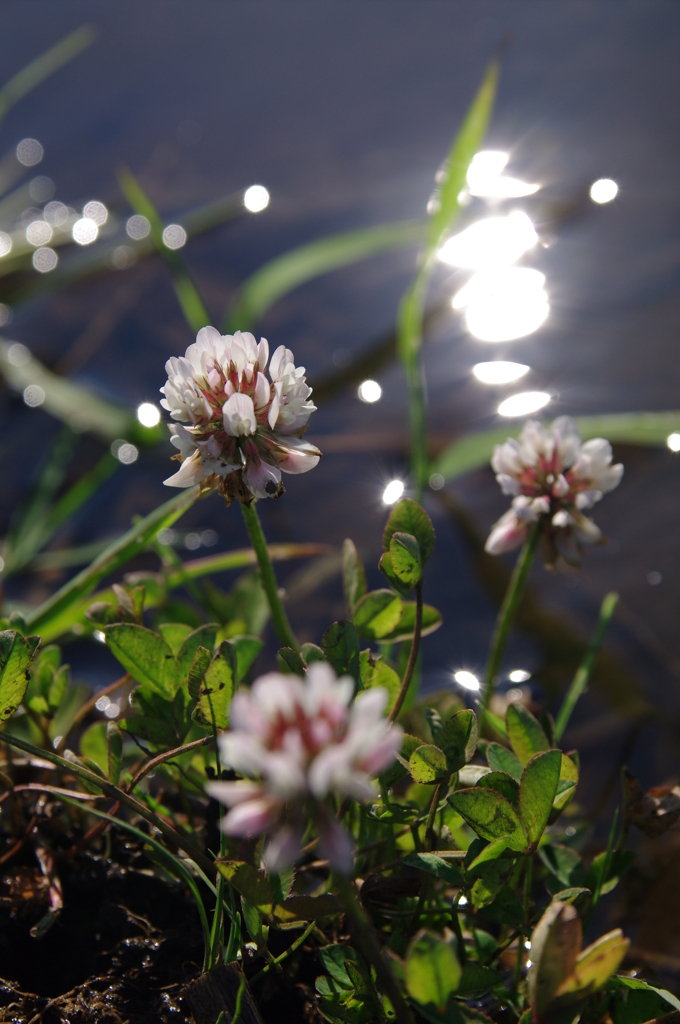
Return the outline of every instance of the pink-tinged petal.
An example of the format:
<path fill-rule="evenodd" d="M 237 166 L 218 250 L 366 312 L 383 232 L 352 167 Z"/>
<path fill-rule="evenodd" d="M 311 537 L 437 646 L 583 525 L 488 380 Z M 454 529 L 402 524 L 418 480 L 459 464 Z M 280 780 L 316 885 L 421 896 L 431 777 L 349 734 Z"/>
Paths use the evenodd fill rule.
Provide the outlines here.
<path fill-rule="evenodd" d="M 271 429 L 274 430 L 278 419 L 281 405 L 281 393 L 282 387 L 280 383 L 276 383 L 268 414 L 268 422 Z"/>
<path fill-rule="evenodd" d="M 569 494 L 570 486 L 564 475 L 560 473 L 552 488 L 552 493 L 555 497 L 562 498 Z"/>
<path fill-rule="evenodd" d="M 260 498 L 272 497 L 277 494 L 281 480 L 281 470 L 262 461 L 257 464 L 250 461 L 244 474 L 246 483 L 251 493 Z"/>
<path fill-rule="evenodd" d="M 302 842 L 302 831 L 288 825 L 284 825 L 271 837 L 264 850 L 262 859 L 268 871 L 273 872 L 278 872 L 292 865 L 300 854 Z"/>
<path fill-rule="evenodd" d="M 381 773 L 392 764 L 400 750 L 402 741 L 403 732 L 399 726 L 393 726 L 378 743 L 377 742 L 362 760 L 361 767 L 370 775 L 377 775 Z"/>
<path fill-rule="evenodd" d="M 332 868 L 344 875 L 349 875 L 353 872 L 355 847 L 354 841 L 344 828 L 333 819 L 329 819 L 320 830 L 320 840 L 319 849 L 321 854 L 329 860 Z"/>
<path fill-rule="evenodd" d="M 523 544 L 527 535 L 527 524 L 518 520 L 514 511 L 510 509 L 495 525 L 492 529 L 485 545 L 485 552 L 495 555 L 510 552 Z"/>
<path fill-rule="evenodd" d="M 198 451 L 194 456 L 185 460 L 178 471 L 170 477 L 163 481 L 164 485 L 173 487 L 186 488 L 194 485 L 204 478 L 206 474 Z"/>
<path fill-rule="evenodd" d="M 363 719 L 367 719 L 378 720 L 382 719 L 389 699 L 389 695 L 387 689 L 381 686 L 376 687 L 372 687 L 359 693 L 352 709 L 351 716 L 352 721 Z"/>
<path fill-rule="evenodd" d="M 511 496 L 517 496 L 521 490 L 521 484 L 515 477 L 508 475 L 499 473 L 496 477 L 497 482 L 501 488 L 503 494 Z"/>
<path fill-rule="evenodd" d="M 235 393 L 227 400 L 222 409 L 224 428 L 226 432 L 232 436 L 248 436 L 254 434 L 257 428 L 257 423 L 252 398 L 248 395 L 240 393 Z"/>
<path fill-rule="evenodd" d="M 240 332 L 237 332 L 234 336 L 231 343 L 231 360 L 236 369 L 240 377 L 248 360 L 247 359 L 246 353 L 239 337 Z"/>
<path fill-rule="evenodd" d="M 270 398 L 270 385 L 266 378 L 262 372 L 258 372 L 253 398 L 254 404 L 256 410 L 262 409 L 266 407 Z"/>
<path fill-rule="evenodd" d="M 207 793 L 215 799 L 230 807 L 259 798 L 263 795 L 263 786 L 259 783 L 245 780 L 241 781 L 209 782 L 205 788 Z"/>
<path fill-rule="evenodd" d="M 281 345 L 274 352 L 271 358 L 269 371 L 272 381 L 278 381 L 279 379 L 280 372 L 284 367 L 286 363 L 286 350 L 285 346 Z"/>
<path fill-rule="evenodd" d="M 248 838 L 258 836 L 269 829 L 275 822 L 280 811 L 280 805 L 268 798 L 263 798 L 249 801 L 239 804 L 231 809 L 223 819 L 220 826 L 222 831 L 229 835 Z"/>
<path fill-rule="evenodd" d="M 199 346 L 204 347 L 206 351 L 215 351 L 216 347 L 222 343 L 222 337 L 219 331 L 215 328 L 211 326 L 205 326 L 198 331 L 196 338 L 196 342 Z"/>
<path fill-rule="evenodd" d="M 303 474 L 316 467 L 322 454 L 316 447 L 308 443 L 288 436 L 285 443 L 287 454 L 284 460 L 280 464 L 281 471 L 291 474 Z"/>
<path fill-rule="evenodd" d="M 269 347 L 267 339 L 263 338 L 262 337 L 257 347 L 257 359 L 260 372 L 264 373 L 269 359 Z"/>

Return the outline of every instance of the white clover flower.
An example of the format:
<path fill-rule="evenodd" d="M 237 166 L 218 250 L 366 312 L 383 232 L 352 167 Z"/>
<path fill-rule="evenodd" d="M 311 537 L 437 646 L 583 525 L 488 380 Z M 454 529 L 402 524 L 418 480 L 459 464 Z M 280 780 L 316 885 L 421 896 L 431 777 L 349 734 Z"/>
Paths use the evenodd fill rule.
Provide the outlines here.
<path fill-rule="evenodd" d="M 269 366 L 269 379 L 265 376 L 269 355 L 269 344 L 264 338 L 257 344 L 253 335 L 246 332 L 223 336 L 213 327 L 204 327 L 198 332 L 196 342 L 187 349 L 184 357 L 169 359 L 165 366 L 169 378 L 161 391 L 164 395 L 161 404 L 176 422 L 170 428 L 173 443 L 180 453 L 174 457 L 183 462 L 179 471 L 163 482 L 168 486 L 187 487 L 197 483 L 218 488 L 228 502 L 237 497 L 244 501 L 257 497 L 277 497 L 282 493 L 281 472 L 296 474 L 307 472 L 318 464 L 321 451 L 302 439 L 309 417 L 316 407 L 309 399 L 311 388 L 306 384 L 304 367 L 295 367 L 293 353 L 282 345 L 275 350 Z"/>
<path fill-rule="evenodd" d="M 349 874 L 353 863 L 353 843 L 323 801 L 330 793 L 365 801 L 375 796 L 374 777 L 389 766 L 401 747 L 402 730 L 384 718 L 388 695 L 384 688 L 376 687 L 360 693 L 352 703 L 355 683 L 349 675 L 337 679 L 331 666 L 323 663 L 312 663 L 305 679 L 273 672 L 258 679 L 249 691 L 240 691 L 231 704 L 231 730 L 219 738 L 222 763 L 248 778 L 239 781 L 210 783 L 207 791 L 230 808 L 220 827 L 229 835 L 249 837 L 270 833 L 263 857 L 269 870 L 278 870 L 294 861 L 299 854 L 305 822 L 305 808 L 313 815 L 321 837 L 321 850 L 336 869 Z"/>
<path fill-rule="evenodd" d="M 582 443 L 575 421 L 568 416 L 558 417 L 547 430 L 539 421 L 527 421 L 518 440 L 511 439 L 495 447 L 491 463 L 503 493 L 513 496 L 512 506 L 493 527 L 486 544 L 487 553 L 498 554 L 513 550 L 526 541 L 529 525 L 546 516 L 543 532 L 543 553 L 546 564 L 553 566 L 559 556 L 572 565 L 580 565 L 581 545 L 601 542 L 605 539 L 596 524 L 582 513 L 619 485 L 623 472 L 623 464 L 612 465 L 612 449 L 608 441 L 598 438 Z"/>

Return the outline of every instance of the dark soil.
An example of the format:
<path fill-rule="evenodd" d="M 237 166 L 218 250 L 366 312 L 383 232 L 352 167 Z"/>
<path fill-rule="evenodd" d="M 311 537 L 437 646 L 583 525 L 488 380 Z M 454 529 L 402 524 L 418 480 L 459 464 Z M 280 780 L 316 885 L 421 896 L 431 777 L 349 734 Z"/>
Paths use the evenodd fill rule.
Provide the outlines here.
<path fill-rule="evenodd" d="M 64 895 L 64 908 L 50 930 L 39 940 L 29 933 L 48 908 L 48 893 L 29 851 L 5 867 L 0 894 L 0 1021 L 21 1024 L 176 1024 L 192 1023 L 191 983 L 199 977 L 203 954 L 201 929 L 195 905 L 183 888 L 153 872 L 146 857 L 132 844 L 119 843 L 110 857 L 81 854 L 57 864 Z M 320 972 L 314 957 L 303 949 L 291 961 L 285 978 L 279 974 L 271 988 L 268 977 L 258 984 L 257 1001 L 263 1024 L 297 1024 L 319 1020 L 314 1004 L 314 978 Z M 272 932 L 271 946 L 275 955 L 289 946 L 297 932 Z M 250 977 L 264 965 L 261 959 L 245 965 Z"/>

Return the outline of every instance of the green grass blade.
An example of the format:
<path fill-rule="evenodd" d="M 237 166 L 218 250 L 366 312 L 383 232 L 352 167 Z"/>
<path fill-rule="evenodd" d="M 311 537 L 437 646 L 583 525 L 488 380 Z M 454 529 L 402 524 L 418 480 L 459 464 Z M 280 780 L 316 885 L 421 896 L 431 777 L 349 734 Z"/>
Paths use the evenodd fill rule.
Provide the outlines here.
<path fill-rule="evenodd" d="M 493 108 L 499 73 L 498 61 L 493 61 L 489 66 L 481 85 L 468 111 L 462 126 L 450 150 L 447 161 L 444 180 L 441 184 L 438 207 L 431 216 L 428 233 L 428 256 L 434 251 L 450 228 L 451 224 L 459 209 L 459 196 L 466 184 L 467 171 L 484 138 Z"/>
<path fill-rule="evenodd" d="M 63 427 L 51 447 L 46 453 L 36 482 L 28 499 L 13 516 L 10 530 L 5 540 L 3 551 L 4 569 L 5 576 L 28 563 L 46 540 L 45 529 L 47 516 L 54 497 L 63 482 L 67 468 L 74 454 L 77 437 L 69 427 Z"/>
<path fill-rule="evenodd" d="M 251 547 L 222 553 L 183 563 L 182 570 L 170 570 L 165 581 L 166 590 L 171 591 L 183 586 L 187 579 L 194 580 L 216 573 L 254 566 L 258 563 Z M 90 590 L 67 605 L 42 623 L 40 630 L 44 645 L 67 632 L 76 624 L 92 626 L 85 618 L 85 611 L 95 601 L 114 602 L 115 598 L 112 590 L 106 589 L 92 594 Z M 329 552 L 325 544 L 275 544 L 267 546 L 271 561 L 283 561 L 296 558 L 317 556 Z M 145 609 L 157 607 L 160 601 L 151 594 L 146 594 Z M 149 543 L 149 547 L 155 538 L 155 533 Z M 163 527 L 157 525 L 158 532 Z"/>
<path fill-rule="evenodd" d="M 3 300 L 15 309 L 50 294 L 62 292 L 66 289 L 98 275 L 121 272 L 115 268 L 112 258 L 114 251 L 123 242 L 128 243 L 127 235 L 122 238 L 119 233 L 110 244 L 86 248 L 70 254 L 68 259 L 61 261 L 55 271 L 49 274 L 24 276 L 3 285 Z M 245 214 L 243 190 L 190 210 L 179 218 L 190 239 Z M 157 251 L 151 235 L 134 243 L 134 255 L 138 263 Z M 3 259 L 0 269 L 0 276 L 16 268 Z M 2 189 L 2 162 L 0 162 L 0 192 Z M 23 265 L 28 266 L 28 260 L 24 260 Z"/>
<path fill-rule="evenodd" d="M 555 738 L 558 743 L 564 733 L 577 702 L 585 691 L 593 669 L 596 658 L 602 644 L 606 630 L 612 618 L 619 600 L 619 594 L 610 591 L 604 598 L 600 610 L 598 623 L 590 645 L 577 671 L 566 695 L 555 722 Z"/>
<path fill-rule="evenodd" d="M 412 283 L 401 302 L 397 322 L 397 351 L 407 377 L 411 468 L 416 500 L 420 499 L 427 477 L 427 395 L 425 377 L 420 355 L 422 345 L 424 313 L 430 279 L 433 271 L 436 250 L 450 230 L 459 210 L 459 196 L 465 185 L 468 169 L 483 140 L 493 107 L 499 70 L 498 64 L 494 61 L 489 67 L 448 155 L 439 189 L 438 201 L 428 223 L 425 257 Z"/>
<path fill-rule="evenodd" d="M 82 386 L 52 373 L 36 359 L 32 357 L 22 365 L 13 364 L 8 356 L 14 342 L 0 338 L 0 373 L 14 390 L 22 392 L 30 385 L 37 385 L 44 393 L 43 409 L 78 431 L 86 430 L 100 437 L 108 443 L 117 438 L 124 438 L 139 434 L 136 416 L 132 411 L 103 400 Z"/>
<path fill-rule="evenodd" d="M 44 603 L 25 617 L 32 633 L 43 635 L 60 622 L 76 602 L 90 594 L 105 577 L 114 572 L 155 540 L 158 532 L 172 525 L 195 501 L 198 496 L 198 486 L 183 491 L 153 511 L 112 544 L 88 567 L 78 574 Z"/>
<path fill-rule="evenodd" d="M 171 270 L 175 290 L 180 306 L 191 329 L 196 332 L 211 322 L 202 300 L 179 253 L 168 248 L 163 241 L 164 224 L 155 208 L 132 173 L 127 169 L 122 169 L 118 175 L 119 184 L 128 201 L 136 213 L 143 215 L 149 220 L 151 227 L 150 234 L 155 247 Z"/>
<path fill-rule="evenodd" d="M 316 240 L 301 246 L 267 263 L 252 275 L 241 287 L 238 302 L 226 313 L 223 328 L 229 332 L 250 329 L 275 302 L 299 286 L 319 276 L 382 252 L 417 244 L 423 237 L 424 225 L 416 221 L 405 221 L 351 231 Z"/>
<path fill-rule="evenodd" d="M 639 412 L 608 414 L 575 418 L 583 440 L 604 436 L 610 442 L 644 446 L 665 446 L 669 435 L 675 431 L 680 431 L 680 411 L 673 410 L 657 412 Z M 489 464 L 495 444 L 501 444 L 509 437 L 518 437 L 521 430 L 521 425 L 510 425 L 465 436 L 449 445 L 430 466 L 431 472 L 440 474 L 447 480 L 455 479 L 470 471 Z"/>
<path fill-rule="evenodd" d="M 24 96 L 52 74 L 69 62 L 79 53 L 91 45 L 97 34 L 93 26 L 84 25 L 70 34 L 44 53 L 32 61 L 6 83 L 0 90 L 0 120 Z"/>

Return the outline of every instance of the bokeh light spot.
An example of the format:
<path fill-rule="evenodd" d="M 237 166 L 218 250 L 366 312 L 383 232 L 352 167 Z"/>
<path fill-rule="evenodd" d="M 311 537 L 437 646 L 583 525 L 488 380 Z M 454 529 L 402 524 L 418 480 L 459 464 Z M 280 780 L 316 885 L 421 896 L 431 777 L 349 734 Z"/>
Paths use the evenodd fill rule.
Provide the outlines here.
<path fill-rule="evenodd" d="M 393 480 L 385 487 L 382 498 L 384 505 L 390 505 L 395 504 L 401 497 L 404 491 L 404 483 L 400 480 L 397 479 Z"/>
<path fill-rule="evenodd" d="M 172 250 L 176 250 L 183 247 L 186 243 L 187 239 L 187 235 L 185 230 L 180 224 L 170 224 L 164 229 L 162 237 L 166 247 Z"/>
<path fill-rule="evenodd" d="M 267 189 L 261 185 L 252 185 L 245 191 L 243 199 L 244 205 L 249 212 L 255 213 L 260 212 L 268 206 L 270 199 L 270 195 Z"/>
<path fill-rule="evenodd" d="M 36 250 L 33 255 L 32 259 L 32 263 L 35 269 L 41 273 L 46 273 L 52 271 L 57 267 L 58 261 L 58 255 L 52 248 L 44 247 Z"/>
<path fill-rule="evenodd" d="M 543 392 L 531 391 L 529 392 L 523 392 L 512 396 L 501 403 L 498 408 L 499 415 L 506 417 L 518 417 L 527 415 L 537 411 L 544 407 L 550 402 L 551 398 L 550 394 Z"/>
<path fill-rule="evenodd" d="M 160 411 L 156 405 L 152 403 L 144 402 L 137 409 L 137 417 L 139 422 L 144 426 L 150 428 L 154 427 L 160 422 L 161 416 Z"/>
<path fill-rule="evenodd" d="M 17 160 L 23 165 L 28 167 L 36 165 L 42 160 L 44 152 L 42 145 L 37 140 L 30 138 L 25 138 L 17 145 L 16 152 Z"/>
<path fill-rule="evenodd" d="M 616 196 L 619 190 L 616 182 L 612 179 L 605 178 L 596 180 L 590 188 L 590 196 L 593 201 L 598 204 L 605 204 L 612 201 Z"/>
<path fill-rule="evenodd" d="M 369 379 L 362 382 L 358 389 L 358 396 L 361 401 L 365 403 L 371 404 L 379 401 L 382 395 L 382 389 L 379 383 L 374 380 Z"/>

